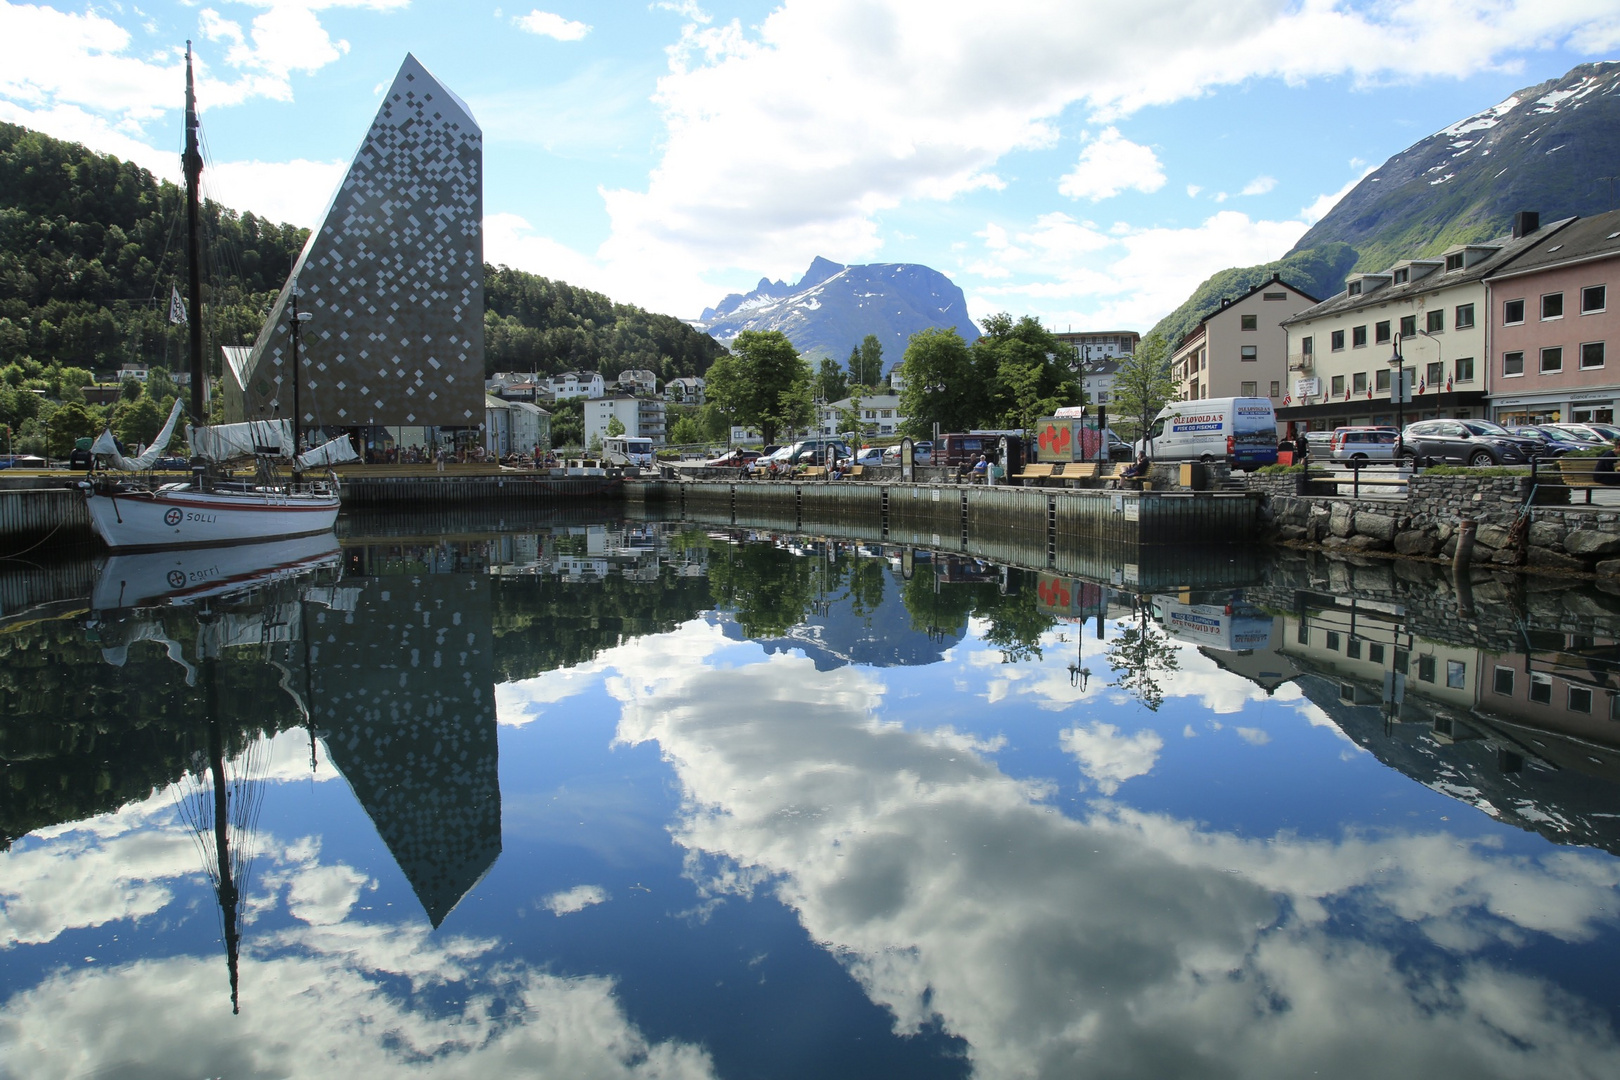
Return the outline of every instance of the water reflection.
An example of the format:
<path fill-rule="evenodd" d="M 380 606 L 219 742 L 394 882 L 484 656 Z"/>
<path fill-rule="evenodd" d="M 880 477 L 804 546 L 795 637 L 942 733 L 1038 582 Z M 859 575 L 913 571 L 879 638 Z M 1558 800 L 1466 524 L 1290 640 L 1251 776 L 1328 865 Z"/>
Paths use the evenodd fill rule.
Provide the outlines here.
<path fill-rule="evenodd" d="M 157 590 L 140 615 L 74 608 L 39 582 L 1 588 L 37 601 L 0 622 L 0 748 L 14 782 L 0 797 L 11 850 L 0 864 L 0 1038 L 20 1075 L 65 1074 L 61 1032 L 81 1032 L 74 1069 L 330 1075 L 341 1070 L 666 1075 L 1607 1075 L 1620 1066 L 1607 970 L 1620 951 L 1614 698 L 1620 602 L 1590 588 L 1315 557 L 1174 569 L 1054 551 L 949 551 L 864 537 L 682 523 L 564 520 L 475 535 L 350 535 L 319 572 L 184 602 Z M 181 1039 L 188 1002 L 226 997 L 189 912 L 201 894 L 231 913 L 207 941 L 241 955 L 241 1017 Z M 174 799 L 188 789 L 203 798 L 190 830 Z M 226 836 L 199 860 L 190 836 L 219 832 Z M 227 723 L 204 724 L 211 680 Z M 259 779 L 220 807 L 233 773 Z"/>

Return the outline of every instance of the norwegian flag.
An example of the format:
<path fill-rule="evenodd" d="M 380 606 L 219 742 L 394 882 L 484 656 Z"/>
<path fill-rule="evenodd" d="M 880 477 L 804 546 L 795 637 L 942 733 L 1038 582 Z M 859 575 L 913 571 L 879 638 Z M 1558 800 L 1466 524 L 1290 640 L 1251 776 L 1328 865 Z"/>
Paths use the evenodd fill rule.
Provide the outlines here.
<path fill-rule="evenodd" d="M 1446 384 L 1446 392 L 1451 392 L 1453 385 L 1453 381 L 1452 377 L 1448 377 Z"/>
<path fill-rule="evenodd" d="M 1370 400 L 1373 396 L 1373 392 L 1371 387 L 1369 386 L 1366 393 L 1366 397 Z"/>
<path fill-rule="evenodd" d="M 1420 378 L 1420 382 L 1416 393 L 1422 394 L 1426 393 L 1426 378 Z"/>
<path fill-rule="evenodd" d="M 1291 404 L 1291 395 L 1285 395 L 1282 403 L 1286 406 Z"/>
<path fill-rule="evenodd" d="M 1349 401 L 1351 397 L 1351 390 L 1347 388 L 1344 394 L 1344 400 Z"/>

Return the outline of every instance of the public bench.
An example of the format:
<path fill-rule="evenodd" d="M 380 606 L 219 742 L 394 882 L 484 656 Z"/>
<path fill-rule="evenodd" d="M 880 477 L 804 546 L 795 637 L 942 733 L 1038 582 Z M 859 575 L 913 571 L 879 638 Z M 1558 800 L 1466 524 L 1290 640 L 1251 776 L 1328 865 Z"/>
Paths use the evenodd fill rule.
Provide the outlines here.
<path fill-rule="evenodd" d="M 1055 466 L 1051 463 L 1031 463 L 1025 465 L 1023 471 L 1012 475 L 1011 479 L 1026 485 L 1038 485 L 1039 481 L 1052 477 Z"/>
<path fill-rule="evenodd" d="M 805 466 L 795 473 L 795 479 L 814 480 L 826 480 L 828 471 L 825 467 L 813 466 Z"/>
<path fill-rule="evenodd" d="M 1564 485 L 1572 490 L 1581 489 L 1585 490 L 1585 503 L 1591 505 L 1593 490 L 1613 486 L 1597 478 L 1601 475 L 1614 475 L 1609 473 L 1599 475 L 1596 471 L 1596 466 L 1600 459 L 1595 457 L 1566 458 L 1558 460 L 1559 471 Z"/>
<path fill-rule="evenodd" d="M 1063 466 L 1060 478 L 1065 482 L 1066 486 L 1081 486 L 1084 482 L 1096 480 L 1099 476 L 1100 470 L 1099 464 L 1094 462 L 1071 462 Z"/>

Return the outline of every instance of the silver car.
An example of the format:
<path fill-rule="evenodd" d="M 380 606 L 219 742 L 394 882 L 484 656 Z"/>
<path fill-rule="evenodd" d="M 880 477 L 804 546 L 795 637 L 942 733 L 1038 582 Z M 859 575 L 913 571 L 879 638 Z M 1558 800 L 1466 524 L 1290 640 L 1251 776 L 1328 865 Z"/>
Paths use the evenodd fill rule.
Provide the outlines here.
<path fill-rule="evenodd" d="M 1330 458 L 1335 461 L 1349 463 L 1353 468 L 1376 462 L 1392 463 L 1396 461 L 1397 432 L 1381 428 L 1341 428 L 1334 433 Z"/>

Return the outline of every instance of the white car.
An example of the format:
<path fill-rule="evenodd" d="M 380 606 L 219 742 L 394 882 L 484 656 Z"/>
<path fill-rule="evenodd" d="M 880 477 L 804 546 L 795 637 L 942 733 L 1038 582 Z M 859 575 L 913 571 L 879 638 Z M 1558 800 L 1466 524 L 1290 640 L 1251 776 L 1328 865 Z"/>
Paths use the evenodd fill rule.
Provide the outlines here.
<path fill-rule="evenodd" d="M 914 444 L 914 463 L 918 465 L 930 465 L 932 461 L 932 442 L 925 440 Z M 898 464 L 900 459 L 900 447 L 898 443 L 883 449 L 884 460 L 892 464 Z"/>
<path fill-rule="evenodd" d="M 855 455 L 854 464 L 862 466 L 879 466 L 883 464 L 885 455 L 882 449 L 875 447 L 864 447 Z"/>

